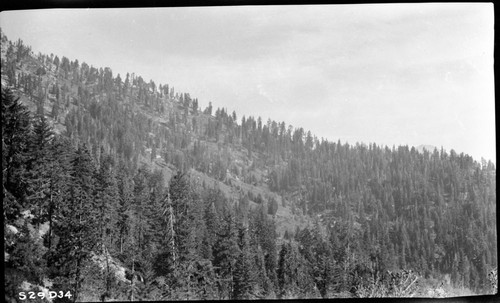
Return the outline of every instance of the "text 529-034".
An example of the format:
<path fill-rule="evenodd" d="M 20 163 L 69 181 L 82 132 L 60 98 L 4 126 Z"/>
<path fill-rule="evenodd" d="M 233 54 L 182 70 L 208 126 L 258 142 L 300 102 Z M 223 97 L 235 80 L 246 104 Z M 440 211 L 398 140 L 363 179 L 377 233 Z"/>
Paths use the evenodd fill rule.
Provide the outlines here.
<path fill-rule="evenodd" d="M 69 299 L 71 299 L 72 295 L 70 291 L 65 292 L 63 291 L 39 291 L 37 292 L 31 291 L 27 292 L 20 292 L 19 295 L 19 299 L 22 300 L 32 300 L 37 298 L 46 299 L 62 298 L 65 297 Z"/>

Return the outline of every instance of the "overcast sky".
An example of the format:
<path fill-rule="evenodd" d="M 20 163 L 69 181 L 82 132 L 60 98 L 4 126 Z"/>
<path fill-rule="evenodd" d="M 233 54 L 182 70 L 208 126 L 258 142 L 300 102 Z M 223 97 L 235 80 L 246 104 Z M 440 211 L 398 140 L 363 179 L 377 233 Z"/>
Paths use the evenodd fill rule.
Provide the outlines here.
<path fill-rule="evenodd" d="M 495 116 L 493 59 L 494 15 L 492 4 L 402 4 L 307 6 L 260 6 L 95 10 L 50 10 L 1 12 L 0 25 L 10 41 L 20 38 L 36 52 L 65 56 L 98 67 L 111 67 L 114 74 L 132 72 L 158 84 L 167 84 L 198 98 L 203 109 L 211 100 L 214 106 L 236 111 L 240 120 L 242 115 L 262 116 L 264 122 L 269 118 L 309 130 L 319 138 L 323 137 L 331 141 L 374 143 L 385 145 L 432 145 L 470 154 L 478 161 L 482 157 L 495 161 Z"/>

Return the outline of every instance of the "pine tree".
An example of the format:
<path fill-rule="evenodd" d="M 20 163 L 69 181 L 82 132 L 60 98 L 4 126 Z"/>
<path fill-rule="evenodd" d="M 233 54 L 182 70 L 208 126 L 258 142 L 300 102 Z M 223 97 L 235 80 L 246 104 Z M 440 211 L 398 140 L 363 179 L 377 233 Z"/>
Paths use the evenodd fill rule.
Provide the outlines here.
<path fill-rule="evenodd" d="M 89 152 L 85 146 L 80 146 L 77 150 L 71 162 L 71 168 L 69 184 L 70 189 L 69 198 L 66 205 L 61 205 L 61 209 L 57 218 L 57 225 L 55 231 L 59 238 L 58 244 L 51 256 L 53 267 L 53 274 L 59 277 L 57 284 L 58 286 L 72 291 L 73 299 L 77 300 L 80 289 L 84 278 L 82 275 L 82 269 L 86 261 L 98 243 L 99 235 L 96 222 L 96 209 L 92 195 L 94 182 L 93 178 L 95 169 Z"/>
<path fill-rule="evenodd" d="M 110 155 L 101 154 L 100 167 L 98 171 L 96 170 L 94 194 L 95 203 L 97 207 L 97 216 L 96 220 L 98 225 L 99 238 L 99 242 L 103 251 L 114 250 L 115 246 L 115 242 L 118 235 L 116 231 L 118 224 L 118 212 L 117 214 L 119 199 L 118 186 L 116 181 L 114 169 L 114 158 Z"/>
<path fill-rule="evenodd" d="M 254 232 L 258 234 L 259 243 L 264 251 L 266 272 L 268 277 L 273 285 L 272 293 L 275 294 L 277 287 L 277 279 L 276 275 L 277 263 L 277 254 L 276 241 L 277 237 L 275 223 L 274 221 L 268 218 L 267 213 L 264 206 L 261 206 L 253 216 L 254 224 Z"/>
<path fill-rule="evenodd" d="M 208 189 L 203 199 L 204 201 L 204 211 L 203 215 L 204 223 L 204 234 L 201 245 L 200 250 L 200 255 L 204 258 L 208 260 L 212 260 L 213 256 L 213 247 L 216 240 L 216 235 L 219 224 L 219 217 L 216 206 L 220 203 L 225 204 L 226 199 L 220 191 L 215 189 Z"/>
<path fill-rule="evenodd" d="M 3 184 L 2 199 L 4 202 L 4 217 L 7 222 L 11 222 L 20 216 L 20 214 L 26 206 L 26 181 L 24 175 L 28 147 L 31 122 L 28 110 L 14 95 L 11 90 L 2 86 L 2 106 L 1 110 L 2 130 L 2 186 Z"/>
<path fill-rule="evenodd" d="M 232 214 L 230 208 L 224 208 L 221 215 L 220 225 L 217 229 L 217 237 L 213 249 L 213 264 L 216 269 L 217 279 L 218 277 L 219 299 L 226 299 L 231 298 L 233 291 L 234 276 L 236 257 L 239 253 L 239 249 L 237 243 L 237 233 L 234 218 L 234 214 Z"/>
<path fill-rule="evenodd" d="M 168 192 L 163 201 L 160 225 L 163 232 L 163 237 L 161 241 L 160 251 L 156 258 L 157 262 L 155 267 L 158 274 L 167 278 L 167 283 L 170 287 L 169 299 L 184 299 L 193 298 L 196 294 L 198 290 L 198 283 L 194 279 L 197 262 L 201 260 L 197 255 L 198 248 L 197 237 L 196 224 L 201 218 L 201 209 L 197 211 L 194 206 L 196 198 L 194 197 L 186 176 L 178 172 L 178 173 L 170 179 Z"/>
<path fill-rule="evenodd" d="M 117 211 L 119 215 L 117 225 L 117 231 L 119 234 L 119 239 L 117 245 L 117 250 L 122 258 L 124 253 L 125 249 L 123 249 L 129 245 L 127 239 L 130 239 L 131 225 L 134 220 L 134 215 L 132 207 L 132 201 L 133 197 L 132 188 L 132 181 L 122 161 L 121 160 L 118 166 L 117 177 L 117 185 L 118 189 L 119 201 Z"/>
<path fill-rule="evenodd" d="M 193 199 L 193 194 L 188 180 L 188 176 L 179 172 L 170 180 L 169 187 L 169 195 L 171 200 L 174 217 L 174 226 L 175 244 L 178 250 L 178 257 L 180 262 L 188 260 L 195 250 L 195 245 L 193 242 L 194 230 L 194 226 L 191 225 L 194 216 Z"/>
<path fill-rule="evenodd" d="M 238 244 L 239 252 L 237 256 L 233 278 L 234 282 L 233 287 L 232 299 L 236 300 L 247 299 L 252 299 L 251 293 L 253 288 L 254 281 L 254 277 L 253 266 L 250 251 L 249 243 L 248 228 L 242 223 L 237 223 L 238 233 L 238 238 L 237 242 Z"/>
<path fill-rule="evenodd" d="M 47 192 L 48 193 L 47 200 L 43 205 L 47 208 L 44 212 L 46 215 L 43 220 L 47 220 L 49 224 L 49 228 L 45 238 L 46 240 L 46 245 L 49 250 L 49 256 L 53 245 L 53 231 L 55 224 L 55 219 L 59 217 L 60 210 L 64 207 L 65 202 L 69 197 L 69 192 L 70 184 L 66 181 L 70 178 L 71 166 L 71 162 L 70 164 L 72 149 L 70 143 L 67 139 L 60 137 L 55 137 L 51 144 L 46 162 L 50 164 L 48 168 L 50 181 L 48 185 Z"/>
<path fill-rule="evenodd" d="M 135 239 L 135 243 L 140 252 L 144 249 L 146 244 L 146 235 L 150 232 L 150 228 L 149 221 L 147 217 L 147 205 L 149 201 L 149 190 L 147 182 L 150 172 L 146 167 L 141 167 L 136 174 L 133 179 L 134 183 L 134 188 L 133 192 L 134 200 L 133 204 L 134 222 L 132 223 L 134 232 L 133 236 Z"/>
<path fill-rule="evenodd" d="M 277 271 L 278 289 L 279 289 L 278 293 L 278 297 L 281 299 L 287 298 L 289 294 L 286 288 L 291 287 L 293 282 L 292 277 L 293 270 L 291 267 L 293 266 L 289 263 L 290 261 L 291 247 L 290 243 L 284 243 L 281 247 L 279 254 L 278 267 Z"/>
<path fill-rule="evenodd" d="M 29 149 L 27 155 L 25 178 L 27 179 L 27 186 L 26 191 L 30 204 L 29 209 L 35 217 L 33 222 L 38 225 L 47 220 L 48 212 L 51 208 L 50 206 L 53 196 L 53 191 L 52 180 L 54 176 L 54 166 L 57 165 L 56 160 L 51 152 L 51 142 L 53 138 L 53 133 L 44 116 L 37 116 L 34 122 L 33 130 L 29 140 Z"/>

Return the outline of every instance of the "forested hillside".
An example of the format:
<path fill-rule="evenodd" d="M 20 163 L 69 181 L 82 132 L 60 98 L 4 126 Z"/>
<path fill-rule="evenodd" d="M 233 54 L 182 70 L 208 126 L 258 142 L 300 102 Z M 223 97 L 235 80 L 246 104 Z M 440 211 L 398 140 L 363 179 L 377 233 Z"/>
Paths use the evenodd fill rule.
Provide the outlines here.
<path fill-rule="evenodd" d="M 432 296 L 496 292 L 497 245 L 496 222 L 496 168 L 491 161 L 477 161 L 466 154 L 443 150 L 421 151 L 409 146 L 390 147 L 358 143 L 353 145 L 316 138 L 311 132 L 280 122 L 242 115 L 209 105 L 203 110 L 196 99 L 185 92 L 176 92 L 172 85 L 146 81 L 136 74 L 116 75 L 111 70 L 53 54 L 36 54 L 21 40 L 12 43 L 2 32 L 1 41 L 2 104 L 2 172 L 4 219 L 6 300 L 12 302 L 19 298 L 19 292 L 43 288 L 71 293 L 58 301 L 293 298 L 396 296 Z"/>

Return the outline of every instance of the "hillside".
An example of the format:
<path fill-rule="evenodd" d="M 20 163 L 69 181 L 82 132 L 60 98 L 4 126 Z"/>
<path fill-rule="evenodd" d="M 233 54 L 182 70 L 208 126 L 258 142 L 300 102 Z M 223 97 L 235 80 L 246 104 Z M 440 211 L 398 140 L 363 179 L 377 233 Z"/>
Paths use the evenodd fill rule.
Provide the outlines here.
<path fill-rule="evenodd" d="M 91 294 L 99 292 L 111 299 L 254 298 L 297 298 L 381 295 L 385 296 L 436 295 L 427 291 L 445 280 L 448 288 L 462 289 L 463 294 L 492 292 L 487 275 L 497 268 L 496 201 L 496 169 L 492 163 L 479 163 L 466 154 L 402 146 L 390 148 L 369 143 L 352 145 L 318 139 L 310 132 L 275 121 L 252 117 L 210 106 L 202 110 L 197 99 L 166 84 L 157 84 L 132 73 L 115 76 L 110 68 L 97 68 L 78 60 L 44 54 L 36 55 L 20 40 L 12 44 L 2 33 L 2 125 L 4 186 L 3 197 L 9 197 L 4 212 L 4 230 L 18 230 L 5 234 L 12 243 L 6 246 L 6 265 L 17 277 L 10 280 L 11 294 L 15 294 L 24 280 L 41 286 L 47 278 L 80 294 L 80 299 L 98 299 Z M 31 244 L 29 238 L 41 225 L 48 229 Z M 7 87 L 20 101 L 20 110 L 6 91 Z M 22 106 L 28 107 L 30 118 L 23 118 Z M 38 250 L 36 261 L 25 253 Z M 37 274 L 27 275 L 28 268 L 38 268 Z M 87 242 L 94 246 L 83 248 Z"/>

